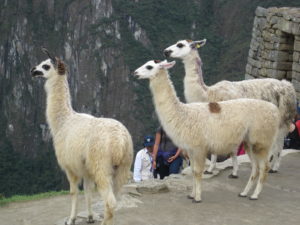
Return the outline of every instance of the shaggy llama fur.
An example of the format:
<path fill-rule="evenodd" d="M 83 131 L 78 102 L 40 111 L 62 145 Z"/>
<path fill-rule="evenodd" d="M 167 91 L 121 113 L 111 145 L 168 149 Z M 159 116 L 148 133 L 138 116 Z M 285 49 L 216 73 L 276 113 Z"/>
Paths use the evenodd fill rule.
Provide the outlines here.
<path fill-rule="evenodd" d="M 284 80 L 280 81 L 276 79 L 266 78 L 268 79 L 256 79 L 233 82 L 227 81 L 222 81 L 212 86 L 206 86 L 203 80 L 202 70 L 201 66 L 202 62 L 197 49 L 205 44 L 206 40 L 205 39 L 200 41 L 188 41 L 186 40 L 180 41 L 164 50 L 165 55 L 176 58 L 181 58 L 183 61 L 185 69 L 184 86 L 184 93 L 187 103 L 198 102 L 214 102 L 242 98 L 261 99 L 272 103 L 278 106 L 281 116 L 278 135 L 276 139 L 276 144 L 272 147 L 271 168 L 272 168 L 271 172 L 275 172 L 279 169 L 281 159 L 280 154 L 283 148 L 284 138 L 287 135 L 290 125 L 293 121 L 296 114 L 296 96 L 294 86 L 289 82 Z M 234 167 L 233 172 L 233 177 L 237 176 L 238 165 L 236 157 L 236 149 L 233 149 L 233 163 Z M 216 164 L 216 154 L 212 158 L 212 162 L 208 172 L 211 173 Z M 247 110 L 250 107 L 246 107 Z"/>
<path fill-rule="evenodd" d="M 133 155 L 133 146 L 131 137 L 127 129 L 119 122 L 113 119 L 103 118 L 97 118 L 90 115 L 76 112 L 72 109 L 68 82 L 64 63 L 58 59 L 48 59 L 32 69 L 32 76 L 42 76 L 46 78 L 45 88 L 47 95 L 47 104 L 46 115 L 53 138 L 54 146 L 57 159 L 60 166 L 66 173 L 70 186 L 70 192 L 72 196 L 72 205 L 71 214 L 66 224 L 75 224 L 77 205 L 78 186 L 82 179 L 84 180 L 84 188 L 88 213 L 88 222 L 93 222 L 93 213 L 91 207 L 91 192 L 95 184 L 104 201 L 105 210 L 102 225 L 113 225 L 113 220 L 114 210 L 116 206 L 116 196 L 123 184 L 128 181 Z"/>
<path fill-rule="evenodd" d="M 197 103 L 185 104 L 179 101 L 177 97 L 173 86 L 170 80 L 166 69 L 171 68 L 175 63 L 153 61 L 149 61 L 135 71 L 135 76 L 141 78 L 150 80 L 150 86 L 156 111 L 162 126 L 174 143 L 180 148 L 187 150 L 192 161 L 193 181 L 193 189 L 190 197 L 195 202 L 201 202 L 201 181 L 207 152 L 212 151 L 216 154 L 227 154 L 244 142 L 246 150 L 251 160 L 252 166 L 252 170 L 251 175 L 247 184 L 240 196 L 246 196 L 258 177 L 257 185 L 250 199 L 257 199 L 262 189 L 268 167 L 268 155 L 279 125 L 279 113 L 277 107 L 271 103 L 259 100 L 251 99 L 239 99 L 216 103 Z"/>

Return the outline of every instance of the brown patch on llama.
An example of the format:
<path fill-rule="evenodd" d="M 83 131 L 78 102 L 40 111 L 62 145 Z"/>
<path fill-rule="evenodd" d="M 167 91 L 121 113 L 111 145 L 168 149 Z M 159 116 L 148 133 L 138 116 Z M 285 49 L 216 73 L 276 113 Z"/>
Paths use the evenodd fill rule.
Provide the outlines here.
<path fill-rule="evenodd" d="M 211 102 L 207 105 L 209 106 L 209 111 L 212 113 L 220 113 L 221 109 L 220 105 L 216 102 Z"/>

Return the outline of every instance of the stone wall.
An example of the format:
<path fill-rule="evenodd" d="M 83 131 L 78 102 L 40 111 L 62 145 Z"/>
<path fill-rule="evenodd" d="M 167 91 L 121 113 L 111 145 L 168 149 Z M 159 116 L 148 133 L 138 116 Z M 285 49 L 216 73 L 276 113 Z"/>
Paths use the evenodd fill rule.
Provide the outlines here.
<path fill-rule="evenodd" d="M 255 12 L 256 15 L 254 21 L 252 36 L 246 69 L 245 79 L 262 78 L 267 78 L 267 77 L 279 79 L 286 79 L 292 82 L 297 92 L 297 99 L 300 100 L 300 8 L 275 8 L 275 7 L 266 9 L 261 7 L 258 7 Z"/>

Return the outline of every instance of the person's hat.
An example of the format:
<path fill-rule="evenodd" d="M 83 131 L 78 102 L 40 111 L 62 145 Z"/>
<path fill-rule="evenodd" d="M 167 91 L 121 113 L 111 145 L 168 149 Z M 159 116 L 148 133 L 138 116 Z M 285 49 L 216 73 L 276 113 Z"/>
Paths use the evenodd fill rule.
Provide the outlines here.
<path fill-rule="evenodd" d="M 148 135 L 144 137 L 144 146 L 146 147 L 155 145 L 154 144 L 154 137 L 152 135 Z"/>

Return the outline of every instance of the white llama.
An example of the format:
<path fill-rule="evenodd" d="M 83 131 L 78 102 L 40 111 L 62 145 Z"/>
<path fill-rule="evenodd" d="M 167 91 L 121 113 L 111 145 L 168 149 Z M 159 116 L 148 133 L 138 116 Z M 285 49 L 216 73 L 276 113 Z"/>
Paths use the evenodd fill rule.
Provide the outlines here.
<path fill-rule="evenodd" d="M 94 222 L 91 206 L 91 192 L 95 184 L 104 201 L 105 210 L 102 225 L 113 225 L 114 210 L 116 206 L 116 196 L 123 184 L 128 181 L 133 155 L 133 146 L 131 137 L 127 129 L 119 122 L 113 119 L 103 118 L 97 118 L 90 115 L 76 112 L 72 109 L 66 68 L 65 64 L 60 59 L 52 57 L 46 49 L 42 49 L 50 57 L 31 70 L 32 76 L 40 76 L 46 78 L 45 88 L 47 95 L 46 117 L 49 124 L 53 139 L 56 156 L 60 166 L 66 173 L 70 186 L 70 192 L 72 196 L 72 204 L 70 217 L 66 223 L 68 225 L 75 224 L 77 207 L 78 185 L 83 178 L 85 195 L 88 213 L 88 222 Z"/>
<path fill-rule="evenodd" d="M 173 66 L 175 62 L 169 63 L 165 61 L 161 62 L 157 61 L 149 61 L 135 71 L 134 75 L 141 79 L 150 79 L 150 86 L 156 111 L 161 124 L 166 132 L 175 144 L 179 147 L 187 150 L 192 161 L 193 181 L 193 188 L 192 193 L 188 196 L 195 202 L 201 202 L 201 179 L 207 153 L 212 150 L 217 154 L 227 154 L 231 152 L 233 148 L 237 148 L 242 141 L 244 141 L 246 150 L 251 160 L 252 166 L 252 170 L 251 175 L 247 184 L 240 196 L 245 197 L 258 178 L 257 185 L 250 199 L 257 199 L 262 189 L 268 166 L 268 155 L 279 125 L 279 112 L 276 106 L 271 103 L 265 101 L 253 99 L 239 99 L 215 103 L 197 103 L 185 104 L 179 101 L 171 81 L 170 81 L 167 69 Z"/>
<path fill-rule="evenodd" d="M 239 81 L 235 82 L 225 81 L 218 82 L 217 84 L 210 86 L 205 85 L 202 73 L 202 62 L 197 49 L 201 47 L 206 43 L 206 39 L 199 41 L 182 40 L 164 50 L 165 57 L 182 58 L 185 67 L 184 88 L 184 93 L 187 103 L 198 102 L 210 102 L 230 100 L 230 99 L 245 98 L 259 99 L 271 102 L 277 106 L 278 106 L 281 116 L 281 121 L 277 138 L 271 152 L 271 168 L 270 172 L 277 172 L 279 168 L 281 159 L 280 154 L 283 148 L 284 138 L 287 135 L 290 125 L 293 121 L 296 114 L 296 95 L 293 85 L 289 82 L 284 80 L 280 81 L 276 79 L 266 78 L 268 79 L 258 79 Z M 238 165 L 236 155 L 236 149 L 233 149 L 233 170 L 231 178 L 237 178 Z M 207 171 L 207 173 L 211 173 L 215 166 L 217 157 L 216 155 L 212 155 L 211 165 Z"/>

